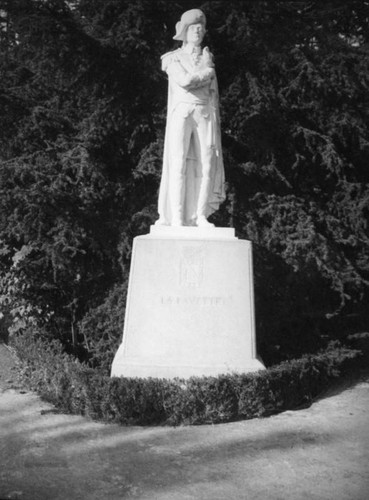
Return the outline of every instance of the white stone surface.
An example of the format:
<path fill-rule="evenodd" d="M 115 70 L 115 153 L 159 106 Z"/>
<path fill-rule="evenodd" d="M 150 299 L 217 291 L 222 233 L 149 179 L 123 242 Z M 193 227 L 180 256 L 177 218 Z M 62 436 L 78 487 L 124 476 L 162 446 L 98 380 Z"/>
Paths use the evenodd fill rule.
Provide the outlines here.
<path fill-rule="evenodd" d="M 156 222 L 161 225 L 182 226 L 203 226 L 208 224 L 207 218 L 218 209 L 221 203 L 225 200 L 224 169 L 221 140 L 218 85 L 215 70 L 213 57 L 207 47 L 201 47 L 206 31 L 206 17 L 200 9 L 191 9 L 183 14 L 176 26 L 180 31 L 174 38 L 183 42 L 182 47 L 166 53 L 162 57 L 162 70 L 166 72 L 168 79 L 168 95 L 167 118 L 164 145 L 163 164 L 158 203 L 159 220 Z"/>
<path fill-rule="evenodd" d="M 115 357 L 112 367 L 112 376 L 139 377 L 187 378 L 192 376 L 217 375 L 224 373 L 256 371 L 265 367 L 257 358 L 255 332 L 252 267 L 252 250 L 250 242 L 232 237 L 224 237 L 225 232 L 213 227 L 214 234 L 219 232 L 220 238 L 199 237 L 199 228 L 177 228 L 186 230 L 189 237 L 171 236 L 167 233 L 165 237 L 154 234 L 137 237 L 134 241 L 123 341 Z"/>
<path fill-rule="evenodd" d="M 159 225 L 152 225 L 150 228 L 150 235 L 159 238 L 168 238 L 172 239 L 175 238 L 198 239 L 224 239 L 235 238 L 235 228 L 209 227 L 196 227 L 182 226 L 178 227 Z"/>

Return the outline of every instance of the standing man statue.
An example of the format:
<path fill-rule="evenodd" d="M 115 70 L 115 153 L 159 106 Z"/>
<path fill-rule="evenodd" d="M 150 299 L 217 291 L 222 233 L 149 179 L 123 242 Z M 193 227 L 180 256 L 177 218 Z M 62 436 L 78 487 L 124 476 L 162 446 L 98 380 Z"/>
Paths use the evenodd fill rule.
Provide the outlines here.
<path fill-rule="evenodd" d="M 173 39 L 183 41 L 182 47 L 162 55 L 162 68 L 167 74 L 169 79 L 167 119 L 164 149 L 163 167 L 158 204 L 159 218 L 156 224 L 176 226 L 214 226 L 207 219 L 225 199 L 224 184 L 224 170 L 221 146 L 218 89 L 212 55 L 206 46 L 203 50 L 201 46 L 206 30 L 206 17 L 200 9 L 192 9 L 184 13 L 176 26 L 176 34 Z"/>

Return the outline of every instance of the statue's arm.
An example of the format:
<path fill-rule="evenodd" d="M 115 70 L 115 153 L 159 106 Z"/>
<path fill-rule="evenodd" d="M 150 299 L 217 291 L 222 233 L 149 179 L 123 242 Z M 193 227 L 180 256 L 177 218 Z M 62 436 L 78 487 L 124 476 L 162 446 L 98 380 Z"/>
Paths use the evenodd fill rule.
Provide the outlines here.
<path fill-rule="evenodd" d="M 214 67 L 206 66 L 202 65 L 197 71 L 191 72 L 187 71 L 176 56 L 176 53 L 167 53 L 162 58 L 162 69 L 167 72 L 169 77 L 180 86 L 187 90 L 200 87 L 208 84 L 215 76 L 215 72 Z"/>
<path fill-rule="evenodd" d="M 215 74 L 214 68 L 204 68 L 192 73 L 187 72 L 178 62 L 174 62 L 169 64 L 166 71 L 169 77 L 179 85 L 186 89 L 197 88 L 203 86 L 207 84 L 214 78 Z"/>

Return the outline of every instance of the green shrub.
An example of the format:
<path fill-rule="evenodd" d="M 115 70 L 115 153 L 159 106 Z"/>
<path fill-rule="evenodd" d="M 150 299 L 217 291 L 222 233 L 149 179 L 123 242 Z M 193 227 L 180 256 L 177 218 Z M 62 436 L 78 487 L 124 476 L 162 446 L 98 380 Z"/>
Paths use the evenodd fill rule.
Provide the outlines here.
<path fill-rule="evenodd" d="M 119 346 L 122 337 L 127 290 L 127 282 L 113 286 L 103 303 L 88 312 L 78 324 L 79 330 L 83 336 L 85 345 L 89 354 L 89 364 L 93 367 L 97 367 L 108 375 L 115 354 Z"/>
<path fill-rule="evenodd" d="M 364 354 L 361 358 L 362 363 L 364 368 L 368 366 L 369 356 L 369 332 L 362 332 L 360 333 L 352 334 L 347 337 L 348 345 L 353 349 L 359 350 Z"/>
<path fill-rule="evenodd" d="M 18 353 L 21 379 L 25 385 L 66 412 L 85 415 L 95 419 L 125 424 L 145 425 L 164 424 L 168 425 L 216 423 L 264 416 L 310 403 L 335 378 L 345 373 L 362 352 L 339 345 L 338 341 L 316 355 L 310 355 L 274 366 L 264 371 L 253 373 L 221 375 L 217 377 L 194 377 L 187 380 L 176 379 L 170 380 L 149 378 L 145 379 L 110 378 L 102 372 L 81 363 L 70 355 L 64 353 L 61 344 L 55 341 L 48 342 L 29 334 L 14 338 L 13 343 Z"/>

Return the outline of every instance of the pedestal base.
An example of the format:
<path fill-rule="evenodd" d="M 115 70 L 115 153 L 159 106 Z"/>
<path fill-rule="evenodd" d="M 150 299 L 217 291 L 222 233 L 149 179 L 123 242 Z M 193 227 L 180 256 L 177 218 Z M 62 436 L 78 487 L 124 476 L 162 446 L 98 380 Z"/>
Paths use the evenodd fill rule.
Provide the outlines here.
<path fill-rule="evenodd" d="M 263 369 L 264 365 L 257 359 L 255 337 L 251 242 L 234 238 L 234 230 L 226 228 L 175 228 L 154 227 L 149 235 L 141 236 L 134 239 L 123 341 L 114 359 L 111 376 L 137 377 L 184 378 L 195 376 L 214 376 L 225 373 L 242 373 Z"/>

